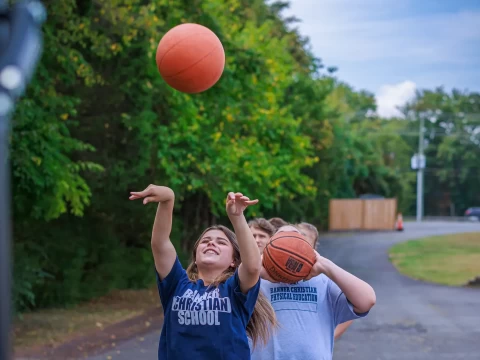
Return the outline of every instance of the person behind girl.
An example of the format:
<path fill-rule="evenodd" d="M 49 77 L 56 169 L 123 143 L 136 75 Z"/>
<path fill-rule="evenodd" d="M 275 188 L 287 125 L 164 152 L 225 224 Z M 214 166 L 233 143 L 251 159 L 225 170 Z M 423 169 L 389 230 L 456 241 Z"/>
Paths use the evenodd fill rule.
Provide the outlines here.
<path fill-rule="evenodd" d="M 275 232 L 275 227 L 271 224 L 272 218 L 270 221 L 263 218 L 255 218 L 248 223 L 259 248 L 261 255 L 266 245 Z M 319 237 L 319 233 L 317 228 L 312 224 L 306 222 L 302 222 L 295 225 L 306 238 L 306 239 L 312 246 L 315 250 Z M 352 323 L 353 319 L 344 323 L 337 325 L 334 331 L 334 340 L 338 340 Z M 287 222 L 280 218 L 273 218 L 273 222 L 278 224 Z M 277 220 L 280 219 L 281 222 Z"/>
<path fill-rule="evenodd" d="M 317 228 L 312 224 L 306 222 L 302 222 L 295 225 L 306 237 L 306 239 L 312 246 L 315 250 L 317 245 L 319 237 L 319 233 Z M 335 341 L 339 339 L 347 329 L 353 322 L 353 320 L 348 321 L 337 325 L 334 332 L 334 339 Z"/>
<path fill-rule="evenodd" d="M 259 341 L 267 342 L 271 332 L 276 326 L 275 312 L 263 295 L 259 293 L 259 276 L 261 269 L 261 257 L 243 213 L 248 206 L 256 204 L 259 200 L 252 200 L 240 193 L 228 193 L 226 204 L 226 211 L 236 233 L 223 226 L 214 226 L 206 229 L 200 236 L 194 246 L 191 263 L 186 270 L 182 267 L 170 238 L 174 204 L 174 193 L 169 187 L 150 185 L 143 191 L 131 193 L 130 200 L 143 199 L 143 205 L 152 202 L 159 203 L 153 227 L 151 244 L 155 265 L 158 289 L 164 313 L 164 322 L 159 342 L 158 359 L 167 360 L 183 359 L 190 357 L 196 360 L 218 359 L 229 360 L 250 360 L 250 351 L 247 333 L 254 345 Z"/>
<path fill-rule="evenodd" d="M 267 220 L 263 218 L 256 218 L 248 222 L 250 229 L 260 251 L 260 254 L 262 254 L 265 247 L 268 242 L 275 232 L 276 230 L 274 226 Z"/>
<path fill-rule="evenodd" d="M 268 220 L 275 228 L 275 231 L 277 231 L 280 227 L 288 225 L 288 222 L 279 217 L 274 217 Z"/>
<path fill-rule="evenodd" d="M 252 348 L 252 360 L 314 360 L 321 359 L 328 360 L 332 359 L 334 343 L 334 331 L 337 325 L 353 319 L 365 317 L 376 302 L 375 292 L 370 285 L 339 267 L 316 252 L 316 262 L 306 279 L 295 284 L 277 283 L 267 280 L 269 278 L 264 269 L 262 270 L 261 291 L 266 294 L 275 310 L 279 325 L 278 331 L 272 336 L 265 347 Z M 288 225 L 280 228 L 277 232 L 290 231 L 301 233 L 296 227 Z"/>

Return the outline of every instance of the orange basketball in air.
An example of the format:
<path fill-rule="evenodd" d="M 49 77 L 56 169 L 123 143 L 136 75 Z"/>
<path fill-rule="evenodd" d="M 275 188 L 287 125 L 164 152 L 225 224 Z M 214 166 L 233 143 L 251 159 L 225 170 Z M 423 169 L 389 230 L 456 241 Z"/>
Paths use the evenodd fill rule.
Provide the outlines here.
<path fill-rule="evenodd" d="M 156 57 L 156 62 L 159 72 L 166 83 L 175 89 L 185 93 L 200 93 L 212 87 L 220 78 L 223 72 L 225 64 L 225 55 L 223 46 L 220 40 L 210 29 L 198 24 L 186 23 L 177 26 L 168 31 L 161 39 L 157 48 Z"/>
<path fill-rule="evenodd" d="M 263 254 L 263 266 L 272 279 L 280 282 L 289 283 L 295 283 L 305 278 L 310 272 L 316 261 L 316 255 L 313 248 L 302 234 L 295 232 L 279 232 L 273 236 L 265 248 Z"/>

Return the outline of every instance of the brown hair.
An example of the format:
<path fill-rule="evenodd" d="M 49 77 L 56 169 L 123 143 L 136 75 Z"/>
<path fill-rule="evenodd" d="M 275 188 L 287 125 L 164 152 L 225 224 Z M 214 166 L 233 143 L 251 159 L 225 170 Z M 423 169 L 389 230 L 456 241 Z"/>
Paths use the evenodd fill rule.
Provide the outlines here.
<path fill-rule="evenodd" d="M 278 217 L 275 217 L 268 220 L 272 226 L 273 225 L 275 227 L 275 231 L 276 231 L 281 227 L 287 225 L 289 225 L 289 223 L 284 220 L 283 219 Z"/>
<path fill-rule="evenodd" d="M 248 224 L 250 228 L 254 227 L 263 231 L 269 235 L 270 237 L 273 236 L 276 230 L 275 226 L 274 226 L 267 220 L 263 218 L 257 218 L 248 222 Z"/>
<path fill-rule="evenodd" d="M 309 223 L 305 222 L 300 222 L 302 223 L 297 224 L 296 227 L 301 229 L 302 227 L 305 231 L 306 230 L 313 233 L 315 237 L 313 247 L 315 248 L 319 237 L 319 233 L 317 228 L 313 225 Z"/>
<path fill-rule="evenodd" d="M 252 339 L 254 348 L 259 340 L 266 345 L 272 333 L 272 330 L 277 328 L 278 324 L 274 310 L 270 303 L 263 293 L 260 291 L 251 317 L 247 325 L 246 330 L 247 335 Z M 205 233 L 211 230 L 218 230 L 222 231 L 230 242 L 233 248 L 234 267 L 229 267 L 219 276 L 218 276 L 210 286 L 215 286 L 226 281 L 229 278 L 234 275 L 235 271 L 241 263 L 240 251 L 238 242 L 235 233 L 226 227 L 221 225 L 215 225 L 205 229 L 194 245 L 192 253 L 192 260 L 186 271 L 188 276 L 191 281 L 198 281 L 198 269 L 195 263 L 196 259 L 196 251 L 199 244 Z"/>

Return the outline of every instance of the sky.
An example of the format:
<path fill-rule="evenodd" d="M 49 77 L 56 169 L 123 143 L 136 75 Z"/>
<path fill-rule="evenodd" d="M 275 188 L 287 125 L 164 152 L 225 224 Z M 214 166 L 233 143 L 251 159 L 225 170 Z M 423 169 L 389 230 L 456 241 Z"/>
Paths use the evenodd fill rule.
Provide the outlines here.
<path fill-rule="evenodd" d="M 290 9 L 284 11 L 283 16 L 294 15 L 302 21 L 296 24 L 301 34 L 309 37 L 313 53 L 320 58 L 325 66 L 334 66 L 338 68 L 336 76 L 352 86 L 357 90 L 364 89 L 376 94 L 378 114 L 387 117 L 399 115 L 397 108 L 413 97 L 417 89 L 432 89 L 443 85 L 448 91 L 453 88 L 472 91 L 480 91 L 480 0 L 291 0 Z"/>

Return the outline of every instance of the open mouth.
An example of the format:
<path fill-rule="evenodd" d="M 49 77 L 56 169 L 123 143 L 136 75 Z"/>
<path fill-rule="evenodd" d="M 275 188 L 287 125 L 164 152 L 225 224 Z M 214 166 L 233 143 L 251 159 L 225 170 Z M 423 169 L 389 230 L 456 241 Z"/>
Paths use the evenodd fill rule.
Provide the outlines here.
<path fill-rule="evenodd" d="M 218 255 L 220 254 L 216 251 L 210 248 L 210 249 L 205 250 L 204 253 L 205 254 L 209 253 Z"/>

